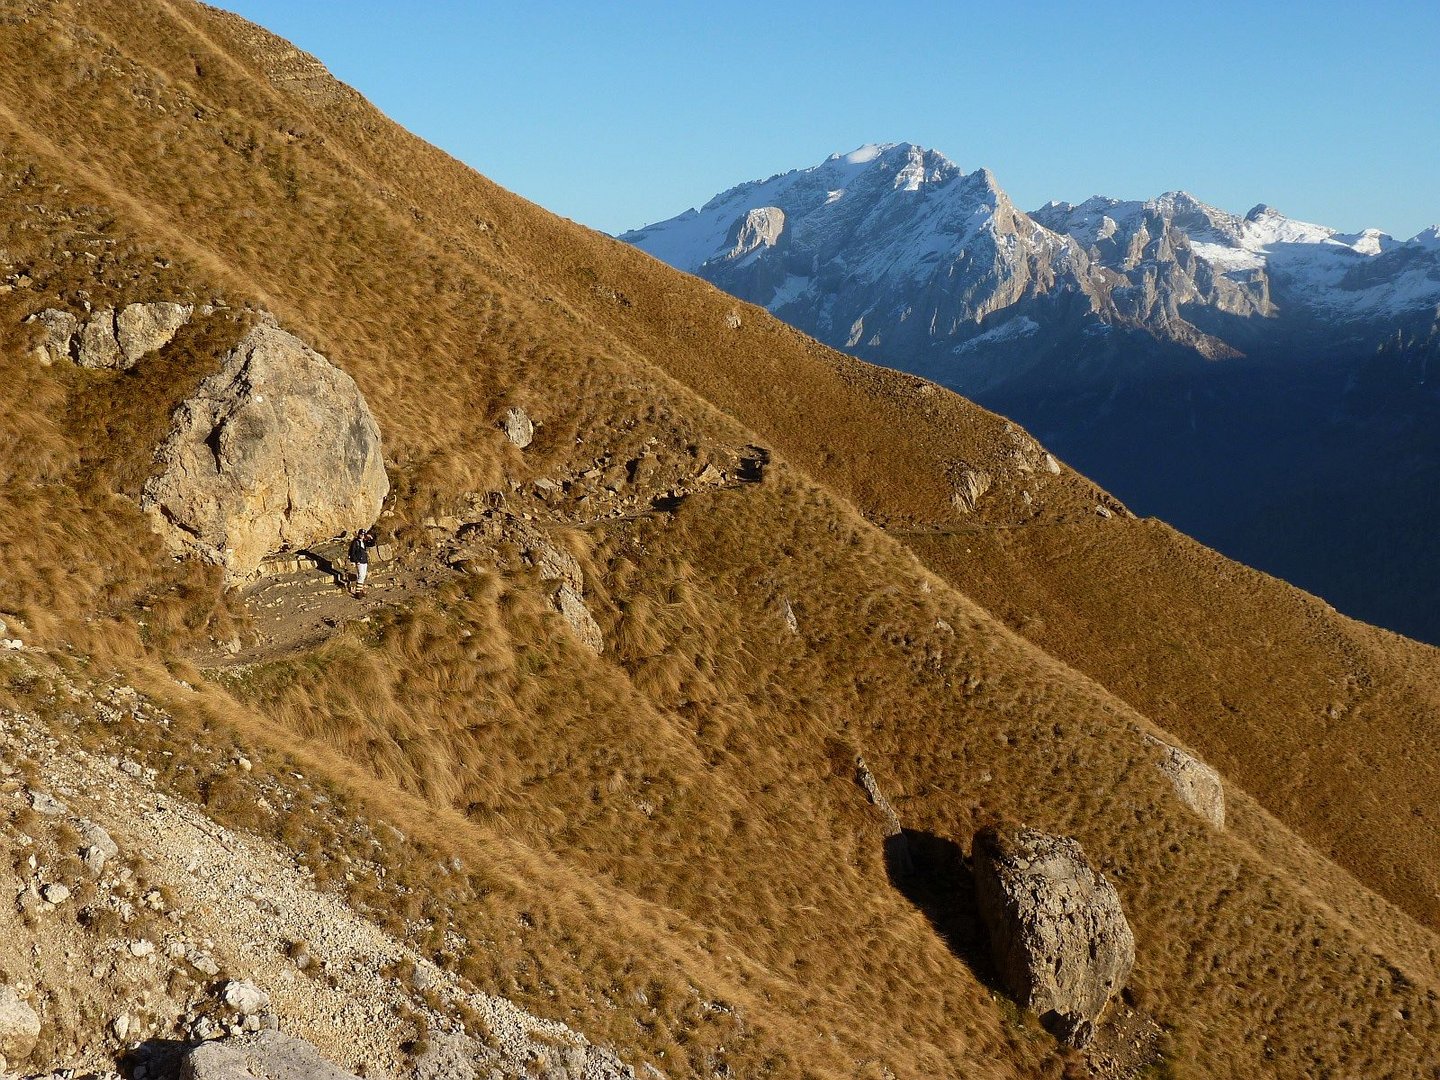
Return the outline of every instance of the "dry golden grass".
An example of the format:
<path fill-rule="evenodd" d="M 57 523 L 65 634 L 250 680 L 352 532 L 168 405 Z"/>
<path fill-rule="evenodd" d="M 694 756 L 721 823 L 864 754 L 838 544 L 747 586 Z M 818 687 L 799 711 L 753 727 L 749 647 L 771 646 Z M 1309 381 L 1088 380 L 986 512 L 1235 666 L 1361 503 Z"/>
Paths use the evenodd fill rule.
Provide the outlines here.
<path fill-rule="evenodd" d="M 993 999 L 958 875 L 942 858 L 917 903 L 888 879 L 881 822 L 853 777 L 862 752 L 910 830 L 966 845 L 974 827 L 1007 816 L 1077 836 L 1119 886 L 1141 947 L 1132 993 L 1168 1030 L 1170 1075 L 1430 1076 L 1440 1050 L 1436 945 L 1423 888 L 1438 862 L 1418 806 L 1435 755 L 1417 739 L 1435 703 L 1433 653 L 1352 627 L 1309 602 L 1140 523 L 1091 523 L 1100 492 L 1071 473 L 1047 482 L 1024 509 L 1006 423 L 950 395 L 831 353 L 749 307 L 738 331 L 725 325 L 735 302 L 620 245 L 540 212 L 399 130 L 282 45 L 231 17 L 189 3 L 38 4 L 31 19 L 0 25 L 0 159 L 5 187 L 0 242 L 31 284 L 0 295 L 0 323 L 14 328 L 35 308 L 185 297 L 231 305 L 125 376 L 35 366 L 17 332 L 0 351 L 0 610 L 15 612 L 83 678 L 116 670 L 164 702 L 175 722 L 128 735 L 173 788 L 301 853 L 321 881 L 472 980 L 677 1076 L 1058 1076 L 1075 1067 L 1035 1025 Z M 221 683 L 182 664 L 185 647 L 242 619 L 203 571 L 168 560 L 133 504 L 169 409 L 240 333 L 246 304 L 265 306 L 356 377 L 385 431 L 401 548 L 424 547 L 419 521 L 475 492 L 633 457 L 652 435 L 690 461 L 756 440 L 777 453 L 764 482 L 691 497 L 675 511 L 569 533 L 609 648 L 599 659 L 572 640 L 526 572 L 454 575 L 422 601 Z M 1232 831 L 1214 835 L 1177 806 L 1139 733 L 1169 726 L 1237 780 Z M 1370 685 L 1342 700 L 1363 727 L 1336 726 L 1315 754 L 1314 697 L 1364 672 Z M 961 518 L 949 499 L 960 466 L 985 467 L 1001 480 L 976 514 Z M 522 456 L 493 427 L 513 401 L 545 422 Z M 18 705 L 55 714 L 42 679 L 5 678 Z M 259 764 L 248 780 L 222 768 L 240 750 Z M 960 525 L 985 531 L 934 539 L 908 531 Z M 78 727 L 71 736 L 103 743 L 118 733 Z M 1329 855 L 1408 916 L 1327 862 Z M 1255 672 L 1256 641 L 1275 659 Z M 1347 753 L 1369 771 L 1345 777 Z"/>
<path fill-rule="evenodd" d="M 1434 795 L 1440 788 L 1440 761 L 1428 732 L 1440 707 L 1440 652 L 1338 615 L 1323 602 L 1256 571 L 1229 562 L 1156 521 L 908 538 L 924 559 L 1036 644 L 1102 683 L 1159 725 L 1177 734 L 1329 857 L 1432 928 L 1440 924 L 1440 863 L 1436 860 Z"/>

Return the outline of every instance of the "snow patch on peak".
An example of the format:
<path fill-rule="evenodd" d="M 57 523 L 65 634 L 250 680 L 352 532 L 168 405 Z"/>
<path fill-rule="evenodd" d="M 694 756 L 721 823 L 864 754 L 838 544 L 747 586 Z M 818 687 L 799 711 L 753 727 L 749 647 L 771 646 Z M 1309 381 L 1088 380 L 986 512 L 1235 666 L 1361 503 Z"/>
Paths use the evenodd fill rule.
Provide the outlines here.
<path fill-rule="evenodd" d="M 951 350 L 953 354 L 960 355 L 987 346 L 1015 340 L 1034 334 L 1040 330 L 1040 324 L 1027 315 L 1019 315 L 997 325 L 957 345 Z"/>
<path fill-rule="evenodd" d="M 1334 234 L 1332 240 L 1350 247 L 1361 255 L 1379 255 L 1397 246 L 1397 242 L 1388 234 L 1374 228 L 1368 228 L 1356 234 Z"/>
<path fill-rule="evenodd" d="M 1157 208 L 1164 209 L 1175 208 L 1213 210 L 1214 208 L 1204 203 L 1188 192 L 1183 190 L 1173 190 L 1164 193 L 1154 201 Z"/>
<path fill-rule="evenodd" d="M 837 161 L 852 165 L 867 164 L 876 160 L 886 152 L 902 144 L 890 143 L 873 143 L 864 145 L 845 154 L 835 153 L 826 160 Z"/>

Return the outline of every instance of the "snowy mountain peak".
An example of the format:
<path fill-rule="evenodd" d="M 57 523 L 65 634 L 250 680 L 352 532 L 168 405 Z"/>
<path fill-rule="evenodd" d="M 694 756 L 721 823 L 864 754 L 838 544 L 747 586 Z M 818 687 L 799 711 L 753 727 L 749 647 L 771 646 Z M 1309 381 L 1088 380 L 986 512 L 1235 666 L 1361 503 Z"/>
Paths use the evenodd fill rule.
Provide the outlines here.
<path fill-rule="evenodd" d="M 1434 225 L 1420 232 L 1408 242 L 1429 249 L 1440 250 L 1440 225 Z"/>
<path fill-rule="evenodd" d="M 1212 210 L 1215 209 L 1204 203 L 1187 191 L 1181 190 L 1173 190 L 1164 193 L 1153 201 L 1153 205 L 1158 209 L 1165 210 Z"/>
<path fill-rule="evenodd" d="M 695 274 L 709 264 L 724 264 L 726 273 L 758 273 L 753 268 L 771 252 L 782 261 L 793 237 L 803 237 L 807 244 L 822 236 L 833 237 L 843 246 L 844 238 L 879 231 L 876 223 L 916 215 L 929 217 L 936 231 L 922 246 L 928 254 L 941 236 L 957 237 L 972 230 L 1007 202 L 988 169 L 966 175 L 945 155 L 910 142 L 866 144 L 846 153 L 832 154 L 818 165 L 741 184 L 717 195 L 698 210 L 625 234 L 621 238 L 672 264 Z M 762 276 L 777 274 L 773 259 Z"/>
<path fill-rule="evenodd" d="M 1351 234 L 1289 218 L 1264 202 L 1240 216 L 1206 203 L 1186 190 L 1172 190 L 1144 202 L 1095 195 L 1079 204 L 1052 201 L 1029 215 L 1016 209 L 988 168 L 965 172 L 943 154 L 912 142 L 868 143 L 810 167 L 739 185 L 693 211 L 621 237 L 653 255 L 779 313 L 825 340 L 869 355 L 894 350 L 954 352 L 1023 317 L 1044 326 L 1047 303 L 1063 309 L 1062 297 L 1083 296 L 1076 319 L 1136 327 L 1214 359 L 1246 350 L 1266 334 L 1258 326 L 1274 320 L 1384 319 L 1440 302 L 1440 226 L 1402 244 L 1375 229 Z M 1236 345 L 1211 336 L 1190 315 L 1212 307 L 1231 320 L 1251 320 Z"/>

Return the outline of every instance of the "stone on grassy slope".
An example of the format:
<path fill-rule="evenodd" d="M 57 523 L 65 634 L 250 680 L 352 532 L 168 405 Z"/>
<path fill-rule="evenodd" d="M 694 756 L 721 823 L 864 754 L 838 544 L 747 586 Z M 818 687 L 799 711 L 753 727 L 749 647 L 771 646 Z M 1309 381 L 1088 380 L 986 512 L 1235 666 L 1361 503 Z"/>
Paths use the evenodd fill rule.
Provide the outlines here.
<path fill-rule="evenodd" d="M 1147 741 L 1160 748 L 1162 753 L 1158 766 L 1173 787 L 1179 800 L 1188 808 L 1218 829 L 1225 828 L 1225 797 L 1222 779 L 1215 769 L 1185 752 L 1151 736 L 1146 736 Z"/>
<path fill-rule="evenodd" d="M 324 1059 L 313 1045 L 303 1040 L 274 1031 L 265 1031 L 258 1034 L 202 1043 L 188 1050 L 181 1061 L 180 1080 L 356 1080 L 353 1076 Z"/>
<path fill-rule="evenodd" d="M 5 1062 L 12 1065 L 24 1061 L 31 1054 L 39 1037 L 41 1026 L 40 1020 L 34 1009 L 24 1001 L 13 987 L 0 985 L 0 1054 Z"/>
<path fill-rule="evenodd" d="M 501 426 L 508 440 L 518 448 L 523 449 L 529 446 L 533 440 L 534 434 L 534 423 L 524 409 L 517 407 L 509 407 L 502 418 Z"/>
<path fill-rule="evenodd" d="M 169 433 L 156 455 L 160 471 L 146 483 L 141 504 L 175 552 L 194 555 L 223 568 L 229 584 L 253 575 L 267 554 L 300 548 L 374 523 L 388 489 L 378 428 L 354 380 L 289 333 L 264 325 L 253 328 L 226 358 L 220 372 L 204 381 L 173 415 Z"/>
<path fill-rule="evenodd" d="M 1004 988 L 1023 1006 L 1035 1012 L 1055 1035 L 1078 1047 L 1090 1042 L 1095 1022 L 1112 996 L 1121 989 L 1135 961 L 1135 942 L 1114 886 L 1092 869 L 1077 841 L 1014 825 L 1000 825 L 979 830 L 973 842 L 973 868 L 978 909 L 989 936 L 992 958 Z"/>
<path fill-rule="evenodd" d="M 41 364 L 48 365 L 70 358 L 71 342 L 79 326 L 78 318 L 62 310 L 50 308 L 40 311 L 26 319 L 26 323 L 40 323 L 44 334 L 33 350 L 33 355 Z"/>
<path fill-rule="evenodd" d="M 583 595 L 565 583 L 557 589 L 552 598 L 552 602 L 581 643 L 598 654 L 604 651 L 603 633 L 584 601 Z"/>

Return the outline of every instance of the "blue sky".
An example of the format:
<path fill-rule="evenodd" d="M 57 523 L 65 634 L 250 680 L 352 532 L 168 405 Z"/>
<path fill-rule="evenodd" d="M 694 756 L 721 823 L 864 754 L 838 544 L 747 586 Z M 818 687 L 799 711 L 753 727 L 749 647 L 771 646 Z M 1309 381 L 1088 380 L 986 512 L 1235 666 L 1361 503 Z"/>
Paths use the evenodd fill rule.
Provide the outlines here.
<path fill-rule="evenodd" d="M 1293 216 L 1351 231 L 1373 226 L 1405 238 L 1440 220 L 1440 1 L 1111 3 L 811 2 L 507 2 L 340 0 L 221 0 L 221 5 L 260 23 L 316 55 L 391 117 L 505 186 L 567 217 L 611 233 L 670 216 L 736 183 L 807 165 L 866 142 L 912 141 L 941 150 L 966 170 L 987 165 L 1021 208 L 1031 209 L 1052 198 L 1077 201 L 1097 193 L 1137 199 L 1180 188 L 1237 213 L 1263 201 Z"/>

